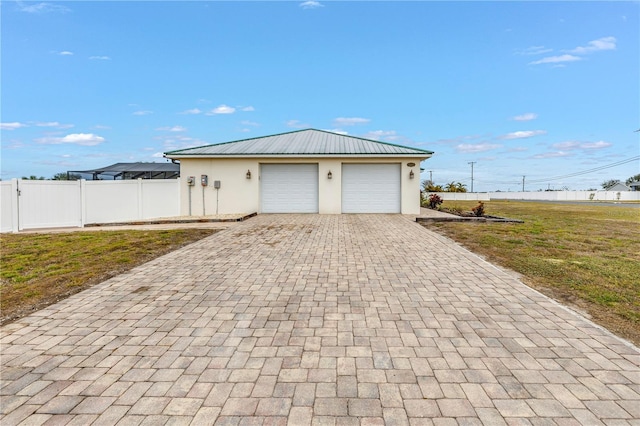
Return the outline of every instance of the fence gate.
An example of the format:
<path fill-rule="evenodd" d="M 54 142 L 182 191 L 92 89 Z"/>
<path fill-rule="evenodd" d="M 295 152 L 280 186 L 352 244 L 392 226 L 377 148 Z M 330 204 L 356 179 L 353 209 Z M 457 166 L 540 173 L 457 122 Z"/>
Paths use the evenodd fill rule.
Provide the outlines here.
<path fill-rule="evenodd" d="M 18 188 L 19 230 L 58 227 L 82 227 L 82 211 L 80 181 L 40 181 L 18 180 Z"/>

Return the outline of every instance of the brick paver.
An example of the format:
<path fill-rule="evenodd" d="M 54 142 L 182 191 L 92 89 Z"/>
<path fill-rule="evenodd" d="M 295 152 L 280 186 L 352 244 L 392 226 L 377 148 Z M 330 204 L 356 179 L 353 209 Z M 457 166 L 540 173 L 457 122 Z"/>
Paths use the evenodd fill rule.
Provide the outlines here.
<path fill-rule="evenodd" d="M 0 423 L 4 425 L 33 424 L 268 424 L 297 425 L 540 424 L 638 424 L 640 420 L 640 350 L 523 285 L 514 275 L 504 272 L 448 240 L 399 215 L 261 215 L 107 281 L 1 329 Z"/>

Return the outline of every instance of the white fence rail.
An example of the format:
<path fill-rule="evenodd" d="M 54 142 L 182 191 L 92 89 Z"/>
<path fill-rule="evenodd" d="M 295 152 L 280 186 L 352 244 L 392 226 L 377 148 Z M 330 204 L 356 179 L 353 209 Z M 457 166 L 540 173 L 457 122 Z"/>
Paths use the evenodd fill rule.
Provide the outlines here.
<path fill-rule="evenodd" d="M 113 223 L 180 216 L 180 180 L 146 180 L 96 181 L 34 181 L 13 179 L 9 181 L 0 182 L 0 215 L 0 232 L 16 232 L 20 230 L 57 227 L 82 227 L 87 224 Z"/>
<path fill-rule="evenodd" d="M 442 200 L 447 201 L 489 201 L 489 193 L 465 193 L 443 192 L 438 192 L 437 195 L 439 195 Z"/>
<path fill-rule="evenodd" d="M 476 193 L 464 193 L 442 192 L 436 193 L 445 201 L 473 201 L 477 200 L 481 201 L 498 200 L 528 200 L 553 201 L 640 201 L 640 191 L 539 191 L 534 192 L 498 192 Z"/>
<path fill-rule="evenodd" d="M 640 191 L 542 191 L 540 192 L 498 192 L 490 193 L 490 198 L 494 200 L 504 199 L 509 200 L 530 200 L 553 201 L 640 201 Z"/>

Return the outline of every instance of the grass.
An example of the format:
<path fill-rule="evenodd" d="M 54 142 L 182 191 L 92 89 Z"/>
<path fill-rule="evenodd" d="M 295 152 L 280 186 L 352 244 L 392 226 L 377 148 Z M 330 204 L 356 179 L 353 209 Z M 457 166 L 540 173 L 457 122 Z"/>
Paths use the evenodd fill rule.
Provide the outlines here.
<path fill-rule="evenodd" d="M 585 312 L 596 322 L 636 344 L 640 343 L 640 209 L 629 207 L 615 207 L 590 204 L 564 204 L 506 201 L 485 202 L 486 214 L 525 220 L 525 224 L 483 223 L 434 223 L 426 226 L 455 240 L 494 263 L 518 272 L 526 284 L 559 301 Z M 445 201 L 442 207 L 453 209 L 471 210 L 478 202 Z"/>
<path fill-rule="evenodd" d="M 2 325 L 58 301 L 91 286 L 164 254 L 217 232 L 211 229 L 185 229 L 181 230 L 135 231 L 130 230 L 57 233 L 45 234 L 0 234 L 2 266 L 0 272 L 0 317 Z"/>

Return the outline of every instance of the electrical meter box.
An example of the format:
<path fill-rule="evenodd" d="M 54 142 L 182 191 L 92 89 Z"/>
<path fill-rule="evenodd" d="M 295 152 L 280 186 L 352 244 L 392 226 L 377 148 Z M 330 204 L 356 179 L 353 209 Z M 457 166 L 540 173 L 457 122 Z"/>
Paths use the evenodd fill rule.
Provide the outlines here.
<path fill-rule="evenodd" d="M 219 189 L 221 186 L 221 181 L 217 180 L 215 180 L 214 183 L 214 187 L 215 189 Z"/>
<path fill-rule="evenodd" d="M 203 186 L 207 186 L 208 184 L 208 176 L 206 175 L 201 175 L 201 185 Z"/>
<path fill-rule="evenodd" d="M 195 184 L 195 176 L 190 176 L 188 177 L 187 178 L 187 185 L 190 186 L 194 186 Z"/>

